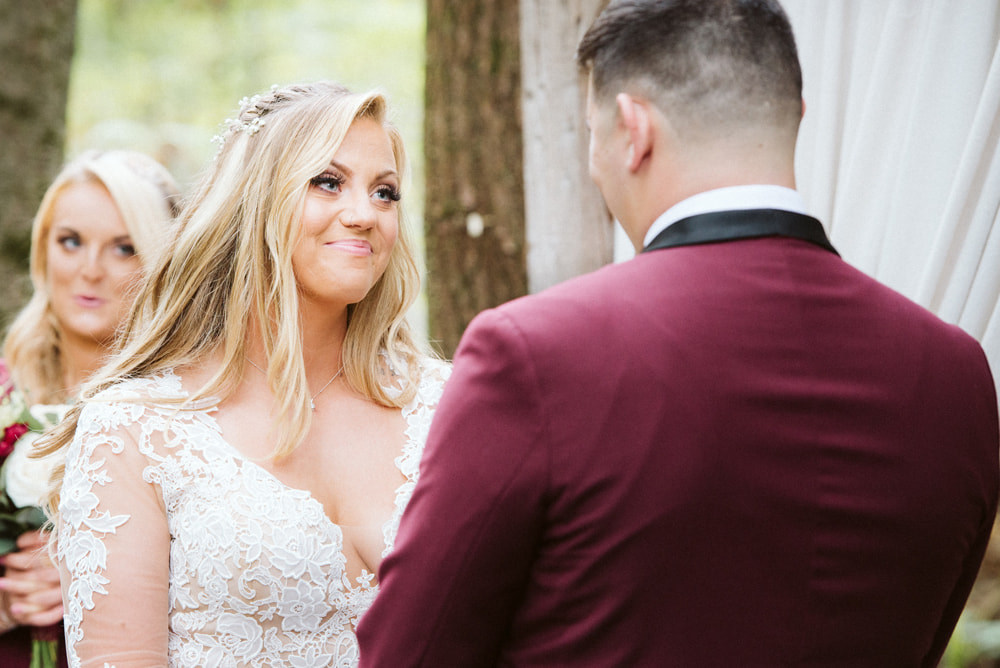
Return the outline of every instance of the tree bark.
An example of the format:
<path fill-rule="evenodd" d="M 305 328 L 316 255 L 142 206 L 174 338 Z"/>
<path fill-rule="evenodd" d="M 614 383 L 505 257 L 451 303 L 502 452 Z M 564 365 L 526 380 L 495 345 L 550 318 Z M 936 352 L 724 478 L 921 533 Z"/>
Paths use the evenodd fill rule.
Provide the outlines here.
<path fill-rule="evenodd" d="M 427 0 L 427 50 L 424 129 L 426 189 L 425 220 L 429 335 L 444 355 L 451 357 L 466 326 L 477 313 L 527 293 L 525 254 L 520 93 L 519 13 L 517 0 Z"/>
<path fill-rule="evenodd" d="M 593 271 L 612 261 L 614 254 L 614 234 L 613 223 L 601 196 L 588 174 L 588 132 L 586 128 L 586 102 L 587 80 L 576 65 L 575 55 L 578 42 L 608 0 L 520 0 L 522 69 L 526 230 L 529 290 L 534 293 L 572 277 Z"/>
<path fill-rule="evenodd" d="M 73 0 L 0 0 L 0 114 L 0 276 L 0 322 L 6 324 L 23 304 L 29 294 L 28 266 L 32 220 L 46 188 L 58 170 L 64 158 L 65 120 L 70 68 L 73 53 L 77 2 Z"/>

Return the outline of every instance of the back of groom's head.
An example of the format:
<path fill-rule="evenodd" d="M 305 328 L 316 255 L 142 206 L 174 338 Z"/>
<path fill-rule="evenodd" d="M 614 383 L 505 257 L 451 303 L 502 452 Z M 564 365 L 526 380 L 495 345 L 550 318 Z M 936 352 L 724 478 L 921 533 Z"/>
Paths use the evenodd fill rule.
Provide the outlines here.
<path fill-rule="evenodd" d="M 732 128 L 754 126 L 796 132 L 801 115 L 802 77 L 792 30 L 785 12 L 776 0 L 612 0 L 580 41 L 577 56 L 578 64 L 590 70 L 593 95 L 598 102 L 607 101 L 621 91 L 643 96 L 659 107 L 682 133 L 694 136 Z"/>

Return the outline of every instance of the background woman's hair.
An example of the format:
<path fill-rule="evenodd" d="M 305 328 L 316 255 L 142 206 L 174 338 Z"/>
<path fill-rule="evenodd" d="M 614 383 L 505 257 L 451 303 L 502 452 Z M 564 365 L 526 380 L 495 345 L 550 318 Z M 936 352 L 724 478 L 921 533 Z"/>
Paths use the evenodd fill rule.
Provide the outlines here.
<path fill-rule="evenodd" d="M 30 275 L 33 286 L 33 296 L 11 324 L 4 343 L 3 353 L 15 384 L 32 403 L 63 403 L 70 399 L 65 388 L 60 342 L 61 330 L 52 308 L 48 279 L 48 239 L 52 224 L 55 204 L 66 189 L 77 184 L 90 183 L 101 185 L 108 191 L 123 221 L 145 272 L 157 262 L 171 235 L 170 221 L 177 212 L 179 192 L 172 176 L 162 165 L 146 155 L 131 151 L 115 150 L 111 151 L 88 151 L 65 165 L 46 191 L 33 223 L 30 262 Z"/>

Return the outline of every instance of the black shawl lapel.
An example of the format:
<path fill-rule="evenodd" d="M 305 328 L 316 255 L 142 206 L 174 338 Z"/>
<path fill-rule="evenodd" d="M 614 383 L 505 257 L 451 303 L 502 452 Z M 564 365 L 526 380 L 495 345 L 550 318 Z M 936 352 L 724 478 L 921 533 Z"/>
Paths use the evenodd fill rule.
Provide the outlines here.
<path fill-rule="evenodd" d="M 815 218 L 801 214 L 777 209 L 752 209 L 715 212 L 692 216 L 673 223 L 657 235 L 642 252 L 680 246 L 715 243 L 733 240 L 774 236 L 783 236 L 801 239 L 817 245 L 840 256 L 830 242 L 820 222 Z"/>

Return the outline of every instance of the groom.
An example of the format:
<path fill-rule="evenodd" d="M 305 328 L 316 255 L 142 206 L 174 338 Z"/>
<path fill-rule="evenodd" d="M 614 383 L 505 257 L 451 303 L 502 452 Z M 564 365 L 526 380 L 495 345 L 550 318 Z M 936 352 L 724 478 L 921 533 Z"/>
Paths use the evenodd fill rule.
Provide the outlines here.
<path fill-rule="evenodd" d="M 381 593 L 358 627 L 362 667 L 585 666 L 726 667 L 822 666 L 935 667 L 963 607 L 988 542 L 998 496 L 997 398 L 985 356 L 974 339 L 843 262 L 794 189 L 794 150 L 802 107 L 800 70 L 790 24 L 776 0 L 617 0 L 600 15 L 579 45 L 578 60 L 589 69 L 590 173 L 639 253 L 637 257 L 479 315 L 464 336 L 427 444 L 419 482 L 402 522 L 395 551 L 381 565 Z"/>

